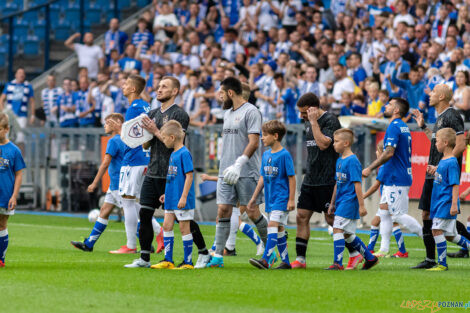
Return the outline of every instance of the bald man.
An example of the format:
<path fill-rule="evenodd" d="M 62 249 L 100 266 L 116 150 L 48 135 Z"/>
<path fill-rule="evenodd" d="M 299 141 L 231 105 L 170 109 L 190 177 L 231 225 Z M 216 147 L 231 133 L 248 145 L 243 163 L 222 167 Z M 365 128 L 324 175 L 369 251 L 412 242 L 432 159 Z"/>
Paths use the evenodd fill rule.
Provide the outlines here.
<path fill-rule="evenodd" d="M 464 130 L 464 123 L 459 113 L 450 106 L 450 101 L 453 95 L 451 88 L 444 84 L 440 84 L 435 86 L 430 95 L 429 105 L 434 107 L 438 115 L 436 122 L 432 130 L 427 127 L 424 121 L 423 114 L 418 110 L 413 110 L 413 115 L 416 120 L 418 125 L 426 134 L 431 143 L 427 172 L 419 204 L 419 209 L 422 210 L 423 226 L 423 239 L 426 249 L 426 259 L 412 269 L 426 269 L 431 268 L 436 265 L 435 258 L 435 244 L 432 232 L 432 221 L 430 218 L 430 207 L 434 176 L 437 166 L 443 155 L 437 151 L 436 144 L 436 136 L 437 131 L 443 128 L 451 128 L 455 130 L 457 135 L 456 144 L 453 153 L 458 160 L 460 167 L 462 163 L 462 154 L 465 149 Z"/>

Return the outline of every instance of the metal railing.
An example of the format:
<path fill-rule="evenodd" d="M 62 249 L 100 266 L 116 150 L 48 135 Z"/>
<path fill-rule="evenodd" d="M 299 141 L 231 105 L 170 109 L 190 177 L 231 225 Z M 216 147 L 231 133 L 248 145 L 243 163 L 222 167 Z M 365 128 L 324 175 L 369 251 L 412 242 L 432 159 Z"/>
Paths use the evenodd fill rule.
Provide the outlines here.
<path fill-rule="evenodd" d="M 65 177 L 70 178 L 70 164 L 78 162 L 86 163 L 97 169 L 102 159 L 101 137 L 105 136 L 103 128 L 28 128 L 24 130 L 25 136 L 25 147 L 24 156 L 27 167 L 24 182 L 35 186 L 38 192 L 43 196 L 48 189 L 67 188 L 63 190 L 68 198 L 69 207 L 65 206 L 63 210 L 71 210 L 70 184 L 63 183 Z M 202 129 L 190 127 L 187 133 L 186 145 L 192 153 L 195 171 L 217 175 L 220 156 L 222 152 L 221 144 L 222 125 L 210 125 Z M 298 190 L 305 172 L 307 153 L 305 147 L 305 128 L 303 124 L 287 125 L 288 131 L 282 142 L 284 146 L 291 154 L 293 158 L 296 172 Z M 354 127 L 358 139 L 353 148 L 357 154 L 362 164 L 370 164 L 375 144 L 375 136 L 367 126 Z M 45 198 L 41 195 L 41 208 L 45 205 Z"/>

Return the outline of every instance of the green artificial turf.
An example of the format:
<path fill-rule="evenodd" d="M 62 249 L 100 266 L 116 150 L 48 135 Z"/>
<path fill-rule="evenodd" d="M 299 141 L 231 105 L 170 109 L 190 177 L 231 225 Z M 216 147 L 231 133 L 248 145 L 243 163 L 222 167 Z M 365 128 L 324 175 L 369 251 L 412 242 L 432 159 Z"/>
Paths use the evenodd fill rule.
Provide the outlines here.
<path fill-rule="evenodd" d="M 9 221 L 10 243 L 6 258 L 6 267 L 0 270 L 0 312 L 212 312 L 427 312 L 437 312 L 438 308 L 421 310 L 401 307 L 404 301 L 422 300 L 443 301 L 470 301 L 470 259 L 449 259 L 449 272 L 429 272 L 408 269 L 423 259 L 424 253 L 422 241 L 416 237 L 404 237 L 410 255 L 409 259 L 382 259 L 378 265 L 369 271 L 323 271 L 332 261 L 333 253 L 332 238 L 325 232 L 312 232 L 307 255 L 308 270 L 274 271 L 262 271 L 251 266 L 248 261 L 257 252 L 254 244 L 239 231 L 236 257 L 225 257 L 225 268 L 181 271 L 141 269 L 124 269 L 123 265 L 132 261 L 137 255 L 112 255 L 107 252 L 125 244 L 124 224 L 111 222 L 91 253 L 86 253 L 73 248 L 68 241 L 87 236 L 93 225 L 85 219 L 49 216 L 15 215 Z M 175 261 L 179 263 L 182 258 L 181 236 L 175 226 Z M 213 243 L 215 226 L 201 226 L 208 246 Z M 295 230 L 289 229 L 289 242 L 290 259 L 295 260 Z M 464 309 L 441 308 L 441 312 L 458 312 Z M 162 259 L 163 255 L 152 255 L 152 264 Z M 364 241 L 368 242 L 368 235 L 359 235 Z M 450 251 L 456 251 L 455 245 L 449 243 Z M 397 249 L 392 244 L 392 253 Z M 197 256 L 196 251 L 193 256 L 195 262 Z"/>

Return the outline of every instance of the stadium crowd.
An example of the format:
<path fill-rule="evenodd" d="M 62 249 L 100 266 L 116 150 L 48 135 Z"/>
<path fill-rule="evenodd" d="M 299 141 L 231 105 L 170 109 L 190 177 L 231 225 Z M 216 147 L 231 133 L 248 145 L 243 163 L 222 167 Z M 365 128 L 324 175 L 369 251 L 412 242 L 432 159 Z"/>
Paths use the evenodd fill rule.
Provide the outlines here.
<path fill-rule="evenodd" d="M 24 69 L 18 69 L 14 80 L 7 84 L 0 98 L 0 111 L 6 106 L 12 109 L 23 127 L 40 117 L 51 127 L 93 127 L 101 125 L 105 116 L 113 112 L 124 113 L 129 105 L 120 88 L 130 74 L 140 74 L 148 82 L 142 98 L 152 103 L 152 108 L 159 107 L 154 93 L 162 76 L 169 75 L 178 78 L 183 86 L 177 101 L 191 116 L 191 124 L 199 126 L 221 122 L 224 113 L 215 97 L 221 81 L 231 75 L 250 85 L 250 101 L 261 110 L 264 120 L 279 119 L 287 124 L 300 123 L 296 102 L 302 94 L 313 91 L 319 98 L 323 108 L 337 115 L 348 115 L 380 117 L 389 98 L 400 96 L 409 99 L 411 109 L 419 109 L 424 115 L 426 121 L 432 123 L 436 120 L 436 112 L 429 104 L 429 93 L 436 84 L 445 83 L 455 92 L 451 103 L 467 121 L 470 117 L 469 77 L 470 59 L 470 1 L 463 0 L 443 1 L 340 0 L 322 1 L 290 0 L 232 1 L 224 0 L 219 2 L 178 0 L 173 2 L 155 1 L 153 7 L 141 16 L 134 33 L 128 34 L 120 30 L 119 20 L 111 18 L 102 47 L 94 44 L 93 34 L 85 33 L 82 43 L 75 42 L 81 35 L 73 34 L 64 44 L 78 55 L 79 76 L 57 82 L 53 73 L 48 77 L 46 89 L 35 91 L 25 79 Z M 41 105 L 34 105 L 34 92 L 41 93 Z M 45 115 L 38 113 L 38 108 L 43 107 Z M 415 122 L 409 115 L 408 122 Z"/>

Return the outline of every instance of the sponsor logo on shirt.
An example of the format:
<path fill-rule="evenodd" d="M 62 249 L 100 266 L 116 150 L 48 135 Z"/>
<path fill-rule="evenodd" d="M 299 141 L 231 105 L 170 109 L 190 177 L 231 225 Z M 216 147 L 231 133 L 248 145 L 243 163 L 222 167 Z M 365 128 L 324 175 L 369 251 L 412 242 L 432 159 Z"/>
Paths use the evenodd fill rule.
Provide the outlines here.
<path fill-rule="evenodd" d="M 0 169 L 4 169 L 8 168 L 10 163 L 8 162 L 11 160 L 0 157 Z"/>
<path fill-rule="evenodd" d="M 336 179 L 338 183 L 342 183 L 347 181 L 348 177 L 347 178 L 347 173 L 337 172 L 336 173 L 336 178 L 338 179 Z"/>
<path fill-rule="evenodd" d="M 264 166 L 264 170 L 267 176 L 276 177 L 278 175 L 279 169 L 278 167 L 273 167 L 275 166 L 266 165 L 268 166 Z"/>
<path fill-rule="evenodd" d="M 442 182 L 442 175 L 440 173 L 436 172 L 435 175 L 434 182 L 438 184 L 441 184 Z"/>
<path fill-rule="evenodd" d="M 230 129 L 228 128 L 223 130 L 224 134 L 238 134 L 239 130 L 237 129 Z"/>
<path fill-rule="evenodd" d="M 310 140 L 306 141 L 306 146 L 309 147 L 313 147 L 317 146 L 316 141 L 314 140 Z"/>
<path fill-rule="evenodd" d="M 409 133 L 410 131 L 408 127 L 400 127 L 401 134 L 402 133 Z"/>

